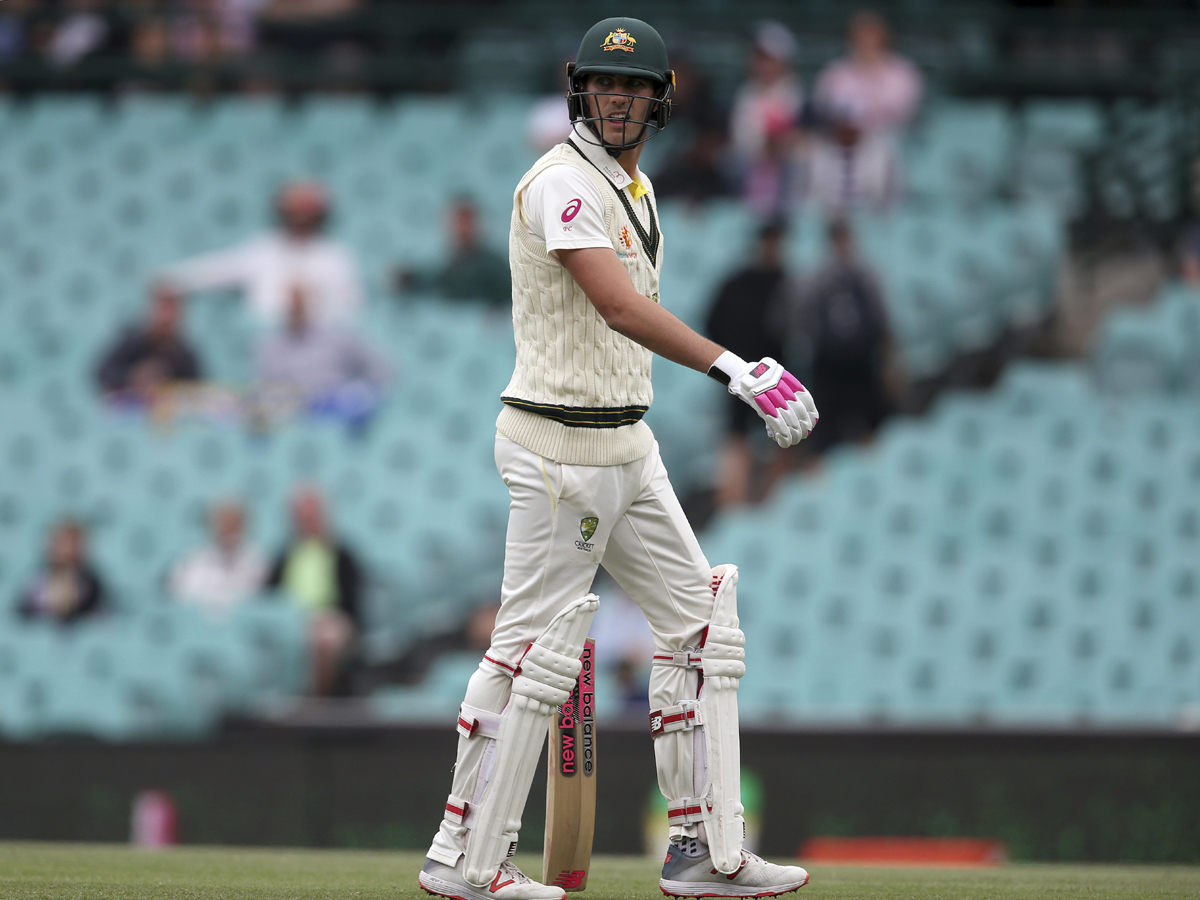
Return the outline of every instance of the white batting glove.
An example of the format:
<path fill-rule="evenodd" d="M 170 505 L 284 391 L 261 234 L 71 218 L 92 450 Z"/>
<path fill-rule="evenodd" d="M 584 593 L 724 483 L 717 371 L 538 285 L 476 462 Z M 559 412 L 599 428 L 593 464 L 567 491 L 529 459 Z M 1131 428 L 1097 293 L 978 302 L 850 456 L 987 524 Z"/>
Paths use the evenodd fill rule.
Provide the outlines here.
<path fill-rule="evenodd" d="M 719 357 L 710 370 L 710 374 L 724 381 L 715 372 L 724 373 L 728 378 L 728 390 L 754 408 L 765 424 L 768 435 L 782 448 L 793 446 L 808 436 L 816 425 L 819 417 L 814 401 L 799 380 L 773 359 L 768 357 L 756 362 L 748 363 L 727 350 Z"/>

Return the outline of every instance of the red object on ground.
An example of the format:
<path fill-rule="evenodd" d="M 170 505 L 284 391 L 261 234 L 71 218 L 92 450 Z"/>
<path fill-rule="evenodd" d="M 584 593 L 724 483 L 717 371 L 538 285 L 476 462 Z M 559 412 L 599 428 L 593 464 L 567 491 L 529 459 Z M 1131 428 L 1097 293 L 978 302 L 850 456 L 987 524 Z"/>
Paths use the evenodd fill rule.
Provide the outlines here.
<path fill-rule="evenodd" d="M 956 867 L 987 867 L 1001 865 L 1008 860 L 1007 846 L 1002 842 L 991 839 L 962 838 L 884 837 L 814 837 L 805 841 L 798 850 L 798 856 L 807 861 L 829 864 L 933 866 Z"/>

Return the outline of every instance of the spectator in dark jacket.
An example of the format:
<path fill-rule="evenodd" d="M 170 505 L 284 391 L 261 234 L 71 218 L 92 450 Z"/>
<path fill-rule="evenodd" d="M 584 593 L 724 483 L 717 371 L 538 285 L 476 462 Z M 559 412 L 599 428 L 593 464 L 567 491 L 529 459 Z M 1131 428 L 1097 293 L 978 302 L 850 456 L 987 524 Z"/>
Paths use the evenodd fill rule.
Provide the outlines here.
<path fill-rule="evenodd" d="M 453 300 L 481 300 L 493 306 L 508 308 L 511 303 L 511 281 L 507 257 L 487 246 L 480 233 L 479 210 L 469 199 L 459 199 L 451 207 L 449 216 L 450 258 L 444 266 L 419 270 L 397 269 L 394 275 L 394 286 L 397 291 L 431 292 Z"/>
<path fill-rule="evenodd" d="M 706 336 L 744 358 L 782 357 L 779 329 L 773 327 L 775 307 L 786 282 L 786 274 L 783 262 L 783 245 L 787 227 L 778 219 L 762 227 L 748 265 L 732 274 L 721 287 L 708 314 L 706 325 Z M 747 404 L 731 396 L 728 403 L 728 429 L 719 467 L 716 502 L 718 506 L 736 505 L 750 500 L 755 453 L 750 442 L 751 429 L 760 430 L 759 419 Z"/>
<path fill-rule="evenodd" d="M 172 383 L 195 381 L 202 379 L 202 369 L 196 354 L 182 333 L 182 300 L 174 290 L 163 284 L 153 289 L 148 316 L 144 323 L 129 327 L 105 354 L 98 368 L 96 378 L 100 388 L 113 400 L 149 403 L 163 387 Z"/>
<path fill-rule="evenodd" d="M 805 382 L 815 396 L 823 398 L 821 421 L 809 442 L 811 450 L 819 452 L 839 442 L 868 439 L 892 408 L 888 374 L 891 366 L 891 344 L 890 329 L 879 280 L 874 271 L 859 258 L 850 226 L 840 218 L 829 223 L 830 260 L 809 277 L 802 280 L 786 301 L 787 332 L 793 342 L 807 345 L 807 354 L 793 353 L 788 356 L 807 355 L 811 361 Z"/>
<path fill-rule="evenodd" d="M 50 535 L 44 567 L 21 592 L 18 611 L 24 618 L 49 620 L 66 624 L 106 610 L 104 587 L 86 556 L 86 533 L 81 523 L 68 519 L 57 524 Z"/>
<path fill-rule="evenodd" d="M 698 132 L 680 152 L 664 166 L 662 172 L 654 178 L 656 199 L 663 200 L 679 197 L 696 204 L 719 198 L 731 196 L 734 192 L 725 169 L 725 137 L 719 127 L 711 126 Z"/>
<path fill-rule="evenodd" d="M 355 643 L 359 628 L 361 583 L 362 577 L 359 564 L 350 550 L 338 541 L 329 528 L 324 498 L 314 487 L 303 487 L 296 491 L 292 503 L 293 537 L 273 563 L 267 581 L 269 587 L 281 588 L 295 605 L 309 614 L 314 694 L 328 695 L 334 692 Z"/>

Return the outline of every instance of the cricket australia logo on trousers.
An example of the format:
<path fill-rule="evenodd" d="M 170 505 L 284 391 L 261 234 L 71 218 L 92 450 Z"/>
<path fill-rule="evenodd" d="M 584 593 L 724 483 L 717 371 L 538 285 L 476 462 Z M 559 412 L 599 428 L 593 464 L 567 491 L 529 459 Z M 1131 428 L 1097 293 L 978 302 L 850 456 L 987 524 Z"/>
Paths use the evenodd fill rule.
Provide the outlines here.
<path fill-rule="evenodd" d="M 575 542 L 575 546 L 579 549 L 588 552 L 592 552 L 594 544 L 589 542 L 598 527 L 598 517 L 583 517 L 580 522 L 580 532 L 583 539 Z"/>

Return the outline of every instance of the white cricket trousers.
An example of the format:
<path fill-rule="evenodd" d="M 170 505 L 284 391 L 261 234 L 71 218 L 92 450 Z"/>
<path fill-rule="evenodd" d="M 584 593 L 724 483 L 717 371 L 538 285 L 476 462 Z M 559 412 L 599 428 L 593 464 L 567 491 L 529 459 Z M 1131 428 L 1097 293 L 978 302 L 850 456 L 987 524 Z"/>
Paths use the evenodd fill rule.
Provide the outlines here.
<path fill-rule="evenodd" d="M 495 447 L 496 465 L 511 495 L 500 611 L 487 653 L 470 680 L 463 702 L 470 706 L 500 714 L 508 700 L 512 674 L 526 649 L 565 605 L 587 594 L 600 564 L 645 612 L 658 651 L 672 652 L 696 645 L 713 612 L 712 571 L 675 495 L 655 444 L 643 459 L 617 466 L 597 467 L 564 465 L 545 459 L 498 434 Z M 655 740 L 659 786 L 668 800 L 695 795 L 691 736 L 686 740 Z M 648 708 L 657 709 L 697 696 L 697 671 L 677 666 L 653 666 L 651 672 Z M 460 737 L 452 793 L 463 798 L 477 797 L 477 778 L 488 741 Z M 468 827 L 446 819 L 435 838 L 429 855 L 452 866 L 464 850 Z"/>

